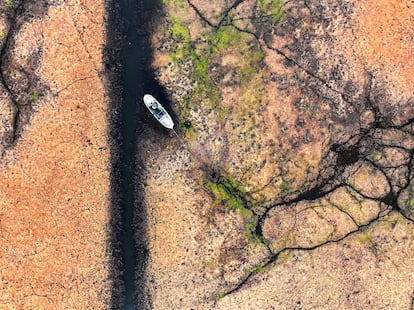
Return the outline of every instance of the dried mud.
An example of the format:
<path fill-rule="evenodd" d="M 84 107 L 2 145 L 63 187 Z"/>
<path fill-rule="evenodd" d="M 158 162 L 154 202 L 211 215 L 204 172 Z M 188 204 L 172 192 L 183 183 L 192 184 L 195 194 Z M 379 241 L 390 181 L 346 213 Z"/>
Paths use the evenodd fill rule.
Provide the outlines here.
<path fill-rule="evenodd" d="M 156 156 L 146 162 L 148 174 L 145 189 L 149 228 L 149 249 L 148 284 L 155 309 L 201 309 L 348 308 L 407 308 L 412 304 L 413 242 L 412 192 L 414 143 L 413 121 L 414 115 L 412 84 L 413 54 L 412 24 L 414 8 L 410 1 L 312 1 L 278 2 L 254 1 L 212 2 L 189 0 L 185 1 L 167 1 L 165 6 L 166 22 L 154 33 L 153 43 L 155 54 L 153 66 L 158 72 L 158 78 L 169 91 L 181 121 L 190 123 L 191 127 L 180 127 L 187 146 L 159 145 L 155 147 Z"/>
<path fill-rule="evenodd" d="M 414 6 L 412 1 L 332 1 L 245 1 L 168 0 L 153 27 L 151 61 L 157 80 L 168 92 L 159 91 L 164 102 L 171 100 L 180 140 L 143 119 L 145 126 L 138 142 L 139 156 L 134 160 L 140 183 L 130 185 L 141 200 L 134 206 L 141 210 L 134 219 L 138 250 L 135 299 L 150 309 L 254 309 L 410 308 L 414 301 L 414 240 L 414 153 L 413 32 Z M 122 138 L 119 126 L 122 90 L 117 82 L 121 75 L 121 39 L 118 6 L 111 2 L 75 1 L 1 1 L 0 86 L 0 244 L 0 309 L 83 308 L 101 309 L 118 307 L 123 299 L 119 225 L 121 217 L 119 189 Z M 150 33 L 142 28 L 138 35 L 146 37 Z M 144 91 L 157 89 L 156 83 Z"/>
<path fill-rule="evenodd" d="M 2 1 L 1 85 L 0 116 L 0 149 L 1 156 L 0 180 L 0 309 L 78 309 L 83 308 L 106 309 L 111 299 L 110 256 L 108 249 L 109 193 L 109 148 L 107 136 L 107 126 L 108 100 L 104 86 L 102 59 L 102 49 L 105 37 L 104 20 L 104 2 L 84 1 Z"/>

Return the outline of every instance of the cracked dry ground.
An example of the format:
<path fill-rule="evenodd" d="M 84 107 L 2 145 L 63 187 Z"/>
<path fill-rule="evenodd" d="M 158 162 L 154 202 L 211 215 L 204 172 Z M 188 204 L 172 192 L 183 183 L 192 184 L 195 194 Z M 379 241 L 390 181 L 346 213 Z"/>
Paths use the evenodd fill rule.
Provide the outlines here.
<path fill-rule="evenodd" d="M 9 1 L 1 0 L 0 5 L 1 59 L 0 84 L 0 309 L 103 309 L 108 307 L 111 286 L 107 245 L 107 229 L 109 214 L 109 149 L 107 140 L 107 102 L 102 77 L 102 48 L 105 37 L 103 1 L 79 0 L 74 1 L 22 0 Z"/>
<path fill-rule="evenodd" d="M 414 3 L 410 1 L 277 1 L 224 1 L 164 1 L 165 22 L 159 25 L 153 39 L 155 55 L 153 64 L 159 80 L 167 88 L 181 122 L 190 121 L 194 126 L 182 126 L 181 131 L 188 148 L 167 139 L 160 143 L 158 137 L 142 144 L 147 150 L 145 193 L 149 219 L 147 285 L 153 309 L 350 309 L 409 309 L 414 301 L 414 202 L 413 198 L 414 110 Z"/>

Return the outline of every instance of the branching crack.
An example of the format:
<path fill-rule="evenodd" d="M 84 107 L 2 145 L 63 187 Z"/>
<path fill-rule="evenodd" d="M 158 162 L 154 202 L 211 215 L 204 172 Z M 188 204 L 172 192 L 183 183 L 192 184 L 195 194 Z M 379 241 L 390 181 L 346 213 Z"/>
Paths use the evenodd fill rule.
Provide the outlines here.
<path fill-rule="evenodd" d="M 200 18 L 203 21 L 209 26 L 213 28 L 218 29 L 222 26 L 226 25 L 228 17 L 231 11 L 235 9 L 241 4 L 246 0 L 238 0 L 234 1 L 234 3 L 225 9 L 223 13 L 221 18 L 217 24 L 215 24 L 208 19 L 204 15 L 191 1 L 192 0 L 187 0 L 187 2 Z"/>
<path fill-rule="evenodd" d="M 255 30 L 243 29 L 234 22 L 251 17 L 241 18 L 233 17 L 229 13 L 244 1 L 236 1 L 224 11 L 220 21 L 216 24 L 209 20 L 191 1 L 186 1 L 204 23 L 216 30 L 223 26 L 231 26 L 241 32 L 251 35 L 256 41 L 261 49 L 267 49 L 283 57 L 288 63 L 292 64 L 312 80 L 317 82 L 340 97 L 348 106 L 351 112 L 361 115 L 368 112 L 373 115 L 373 120 L 365 124 L 360 120 L 354 123 L 355 129 L 347 138 L 341 139 L 334 137 L 329 141 L 327 149 L 322 157 L 319 171 L 317 177 L 309 181 L 299 190 L 277 197 L 275 201 L 265 206 L 260 205 L 260 212 L 255 212 L 257 220 L 252 231 L 255 235 L 267 248 L 271 254 L 263 264 L 249 273 L 236 285 L 223 294 L 228 295 L 241 289 L 260 270 L 269 266 L 277 261 L 281 254 L 291 251 L 311 251 L 329 244 L 341 242 L 350 236 L 362 232 L 392 213 L 398 213 L 407 221 L 414 223 L 412 216 L 400 203 L 400 198 L 403 192 L 412 184 L 414 175 L 414 150 L 412 146 L 414 142 L 413 118 L 409 118 L 398 124 L 394 123 L 392 118 L 381 111 L 380 103 L 376 102 L 373 92 L 374 74 L 366 69 L 362 95 L 357 99 L 350 99 L 349 95 L 333 86 L 326 80 L 304 65 L 295 56 L 291 56 L 283 50 L 272 45 L 269 38 Z M 341 236 L 335 236 L 335 226 L 330 237 L 324 242 L 309 246 L 302 246 L 286 247 L 273 253 L 268 244 L 262 229 L 271 211 L 283 206 L 294 206 L 301 202 L 307 203 L 322 199 L 331 207 L 349 218 L 353 226 Z M 376 215 L 366 221 L 359 221 L 349 212 L 330 199 L 330 195 L 342 189 L 360 204 L 359 199 L 373 201 L 377 203 L 380 209 Z M 387 189 L 385 193 L 375 194 L 370 195 L 353 184 L 354 176 L 365 167 L 373 171 L 371 175 L 386 180 L 380 185 Z M 388 156 L 385 149 L 392 153 L 404 154 L 390 164 L 388 160 L 379 158 Z M 305 1 L 305 5 L 311 13 L 310 5 Z M 375 188 L 376 184 L 370 184 Z"/>
<path fill-rule="evenodd" d="M 398 127 L 400 131 L 408 124 L 413 124 L 411 119 L 402 126 L 387 125 L 383 122 L 374 122 L 368 130 L 361 130 L 359 135 L 356 140 L 352 137 L 347 141 L 339 145 L 333 145 L 327 153 L 334 153 L 335 156 L 329 156 L 325 155 L 324 158 L 336 158 L 335 165 L 333 174 L 325 176 L 319 184 L 306 191 L 299 193 L 296 197 L 286 200 L 282 197 L 281 201 L 268 207 L 259 218 L 254 231 L 258 238 L 262 240 L 267 240 L 263 234 L 263 225 L 268 216 L 270 211 L 283 205 L 294 205 L 300 202 L 304 201 L 308 202 L 323 198 L 332 206 L 340 212 L 346 214 L 357 228 L 336 239 L 329 239 L 325 242 L 314 246 L 306 247 L 287 247 L 271 255 L 268 259 L 259 269 L 265 268 L 277 260 L 280 254 L 293 250 L 306 251 L 311 251 L 328 244 L 342 241 L 351 235 L 359 232 L 367 228 L 372 224 L 383 218 L 393 212 L 400 214 L 404 219 L 414 224 L 414 222 L 409 213 L 400 206 L 398 201 L 401 194 L 409 185 L 413 180 L 413 163 L 414 149 L 403 148 L 408 154 L 404 162 L 401 162 L 391 167 L 371 159 L 373 148 L 385 147 L 379 141 L 364 151 L 360 150 L 366 145 L 367 140 L 374 140 L 374 134 L 377 128 L 394 130 Z M 364 199 L 374 201 L 383 206 L 384 206 L 377 215 L 366 223 L 362 224 L 357 222 L 353 216 L 329 200 L 329 194 L 341 188 L 349 189 L 356 193 Z M 379 197 L 372 197 L 360 190 L 350 183 L 351 175 L 346 175 L 346 168 L 356 164 L 360 167 L 364 164 L 372 167 L 377 170 L 384 177 L 389 188 L 387 193 Z M 237 291 L 253 277 L 257 272 L 250 273 L 232 289 L 226 292 L 227 295 Z M 400 168 L 403 167 L 408 171 L 403 175 L 400 173 L 395 174 L 390 173 L 390 168 Z M 375 114 L 375 119 L 380 119 L 379 110 L 371 106 L 372 110 Z M 406 139 L 414 141 L 414 135 L 405 133 Z M 388 148 L 402 149 L 397 145 L 387 145 Z M 400 178 L 405 178 L 402 187 Z M 333 181 L 343 180 L 336 184 Z M 351 143 L 352 139 L 356 142 Z"/>
<path fill-rule="evenodd" d="M 264 264 L 260 266 L 262 270 L 263 269 L 268 268 L 272 264 L 276 262 L 280 256 L 280 255 L 290 251 L 312 251 L 327 245 L 329 244 L 341 242 L 350 236 L 363 231 L 370 227 L 374 223 L 383 218 L 390 213 L 379 213 L 376 217 L 372 219 L 368 222 L 366 224 L 358 225 L 356 229 L 352 230 L 344 235 L 338 238 L 321 243 L 313 246 L 307 247 L 286 247 L 282 249 L 277 252 L 272 254 Z M 253 276 L 258 272 L 254 271 L 249 273 L 233 288 L 227 291 L 224 295 L 228 295 L 236 292 L 240 290 Z"/>
<path fill-rule="evenodd" d="M 4 65 L 5 65 L 5 59 L 7 50 L 10 48 L 11 41 L 14 35 L 17 30 L 17 25 L 16 21 L 23 8 L 24 1 L 15 2 L 13 10 L 9 11 L 6 18 L 8 27 L 8 31 L 4 34 L 3 43 L 0 50 L 0 81 L 6 91 L 15 111 L 14 110 L 14 114 L 12 124 L 12 135 L 10 144 L 13 145 L 16 141 L 18 137 L 18 129 L 17 131 L 19 116 L 20 118 L 21 110 L 20 105 L 16 99 L 16 97 L 7 81 Z"/>
<path fill-rule="evenodd" d="M 34 110 L 34 104 L 39 98 L 43 97 L 49 89 L 43 82 L 36 73 L 38 64 L 42 53 L 43 35 L 43 21 L 41 24 L 41 29 L 39 35 L 40 41 L 33 41 L 38 45 L 31 49 L 26 50 L 22 59 L 19 58 L 19 53 L 15 53 L 19 39 L 19 34 L 25 24 L 47 11 L 49 4 L 41 1 L 37 2 L 33 2 L 25 0 L 18 0 L 14 1 L 9 1 L 9 5 L 6 11 L 2 11 L 2 17 L 5 21 L 6 29 L 3 34 L 3 39 L 0 45 L 0 83 L 7 98 L 9 107 L 11 114 L 7 120 L 10 130 L 5 137 L 5 141 L 0 142 L 6 149 L 16 144 L 25 124 L 30 121 L 30 117 Z M 40 10 L 35 13 L 32 10 L 34 5 Z"/>

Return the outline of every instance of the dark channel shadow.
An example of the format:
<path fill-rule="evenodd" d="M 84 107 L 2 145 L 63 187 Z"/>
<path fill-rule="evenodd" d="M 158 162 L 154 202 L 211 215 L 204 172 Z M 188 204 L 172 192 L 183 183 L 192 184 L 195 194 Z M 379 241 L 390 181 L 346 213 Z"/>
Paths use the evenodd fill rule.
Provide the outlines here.
<path fill-rule="evenodd" d="M 150 36 L 154 27 L 162 16 L 162 0 L 106 0 L 106 44 L 103 55 L 105 69 L 106 85 L 110 103 L 108 116 L 111 162 L 110 184 L 111 188 L 109 238 L 108 250 L 111 256 L 111 279 L 113 283 L 110 309 L 151 309 L 151 301 L 145 285 L 145 272 L 148 253 L 147 244 L 147 232 L 146 209 L 142 197 L 142 179 L 145 173 L 142 150 L 137 149 L 137 143 L 142 141 L 150 135 L 169 135 L 169 132 L 155 121 L 142 102 L 142 98 L 145 93 L 151 93 L 161 102 L 168 111 L 172 112 L 166 92 L 156 81 L 150 66 L 152 59 Z"/>

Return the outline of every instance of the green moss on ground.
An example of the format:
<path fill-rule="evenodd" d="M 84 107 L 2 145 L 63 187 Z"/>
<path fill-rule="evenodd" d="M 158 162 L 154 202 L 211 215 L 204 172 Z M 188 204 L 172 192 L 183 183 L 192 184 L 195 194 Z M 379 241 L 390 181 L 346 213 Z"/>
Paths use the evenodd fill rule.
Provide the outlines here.
<path fill-rule="evenodd" d="M 283 16 L 284 11 L 283 8 L 283 4 L 282 0 L 257 0 L 256 2 L 258 8 L 261 12 L 263 16 L 271 16 L 274 23 L 280 21 Z"/>
<path fill-rule="evenodd" d="M 180 9 L 183 9 L 187 7 L 187 2 L 184 0 L 163 0 L 161 1 L 165 4 L 171 4 Z"/>
<path fill-rule="evenodd" d="M 38 101 L 38 100 L 41 96 L 42 95 L 38 92 L 35 92 L 31 94 L 30 98 L 32 102 L 34 102 Z"/>
<path fill-rule="evenodd" d="M 264 271 L 265 271 L 265 267 L 260 265 L 258 266 L 257 266 L 251 270 L 250 269 L 250 273 L 254 273 L 255 274 L 260 273 Z"/>
<path fill-rule="evenodd" d="M 13 9 L 15 5 L 15 0 L 8 0 L 1 4 L 0 5 L 0 15 L 2 15 L 9 11 Z"/>
<path fill-rule="evenodd" d="M 167 37 L 173 41 L 173 47 L 171 53 L 171 61 L 179 65 L 182 65 L 190 60 L 192 63 L 192 78 L 195 83 L 194 91 L 185 98 L 182 99 L 186 107 L 182 112 L 182 117 L 186 117 L 192 104 L 205 104 L 214 109 L 220 107 L 220 98 L 218 85 L 213 81 L 210 70 L 212 63 L 216 63 L 220 64 L 223 57 L 231 55 L 240 60 L 235 68 L 236 75 L 234 82 L 239 85 L 241 91 L 240 96 L 240 100 L 242 104 L 253 105 L 261 102 L 262 95 L 261 90 L 264 84 L 260 68 L 263 67 L 265 54 L 251 41 L 252 37 L 248 34 L 241 32 L 232 26 L 223 26 L 218 29 L 210 29 L 202 34 L 201 38 L 191 38 L 189 30 L 185 22 L 175 16 L 171 16 L 169 25 L 166 33 Z"/>
<path fill-rule="evenodd" d="M 192 64 L 192 78 L 195 82 L 195 87 L 193 92 L 187 97 L 182 99 L 185 107 L 181 113 L 183 118 L 187 116 L 191 103 L 196 102 L 208 102 L 212 108 L 218 107 L 219 97 L 217 89 L 213 82 L 209 73 L 209 67 L 210 63 L 207 57 L 201 53 L 197 52 L 195 42 L 191 40 L 190 32 L 186 24 L 177 17 L 172 17 L 168 28 L 166 32 L 168 37 L 173 41 L 173 47 L 171 53 L 171 61 L 180 66 L 184 65 L 187 61 L 191 60 Z"/>
<path fill-rule="evenodd" d="M 257 223 L 257 216 L 253 213 L 252 208 L 258 204 L 246 190 L 243 185 L 230 176 L 227 176 L 222 178 L 219 182 L 209 182 L 207 186 L 214 196 L 214 206 L 223 205 L 229 209 L 239 212 L 245 221 L 246 239 L 262 245 L 267 246 L 266 242 L 262 240 L 255 234 L 255 230 Z"/>
<path fill-rule="evenodd" d="M 223 204 L 230 209 L 239 211 L 243 218 L 249 218 L 252 216 L 252 212 L 249 208 L 253 205 L 246 197 L 246 192 L 237 184 L 232 180 L 225 180 L 224 182 L 220 183 L 209 182 L 208 185 L 209 188 L 212 192 L 215 198 L 214 204 L 217 205 Z"/>
<path fill-rule="evenodd" d="M 212 65 L 221 64 L 223 58 L 229 56 L 237 59 L 232 65 L 232 69 L 227 68 L 222 73 L 224 77 L 226 70 L 232 70 L 236 73 L 232 77 L 234 84 L 239 86 L 239 110 L 250 108 L 261 103 L 265 86 L 263 72 L 265 54 L 260 48 L 252 35 L 241 31 L 232 25 L 236 17 L 236 12 L 230 11 L 227 15 L 229 21 L 224 23 L 218 28 L 208 27 L 197 37 L 191 37 L 188 25 L 192 20 L 186 18 L 187 14 L 182 13 L 183 8 L 189 9 L 188 3 L 184 0 L 163 0 L 163 3 L 173 8 L 169 17 L 169 25 L 166 31 L 166 36 L 174 42 L 170 57 L 173 62 L 179 65 L 187 64 L 190 60 L 192 67 L 191 78 L 195 81 L 194 90 L 181 101 L 184 107 L 180 114 L 182 118 L 188 117 L 188 112 L 196 105 L 203 105 L 212 109 L 220 108 L 220 76 L 213 79 L 211 69 Z M 277 22 L 283 17 L 283 0 L 256 0 L 259 16 L 267 20 L 271 17 L 273 22 Z M 228 118 L 220 113 L 223 120 Z M 223 70 L 219 65 L 219 70 Z"/>
<path fill-rule="evenodd" d="M 167 30 L 167 37 L 171 39 L 175 43 L 171 55 L 171 60 L 175 63 L 179 64 L 187 57 L 191 56 L 191 39 L 189 31 L 187 26 L 181 21 L 176 17 L 172 17 L 169 26 Z"/>

